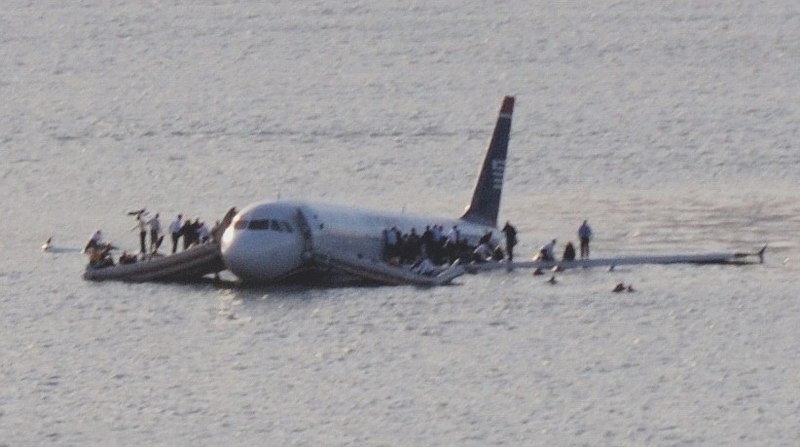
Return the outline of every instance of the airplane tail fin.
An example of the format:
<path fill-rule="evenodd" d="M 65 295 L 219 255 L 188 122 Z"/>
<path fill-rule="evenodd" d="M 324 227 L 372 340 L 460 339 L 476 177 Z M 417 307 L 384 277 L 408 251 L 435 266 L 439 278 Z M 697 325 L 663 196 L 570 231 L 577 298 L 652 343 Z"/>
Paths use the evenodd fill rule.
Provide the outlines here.
<path fill-rule="evenodd" d="M 471 202 L 460 219 L 490 226 L 496 226 L 500 203 L 510 132 L 514 101 L 514 96 L 506 96 L 503 101 L 496 124 L 478 179 Z"/>

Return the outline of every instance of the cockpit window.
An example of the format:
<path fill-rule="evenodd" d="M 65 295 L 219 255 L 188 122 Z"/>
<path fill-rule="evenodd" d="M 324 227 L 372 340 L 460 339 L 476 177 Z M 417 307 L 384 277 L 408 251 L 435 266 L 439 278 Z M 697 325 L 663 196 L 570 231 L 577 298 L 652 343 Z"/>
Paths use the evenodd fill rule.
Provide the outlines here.
<path fill-rule="evenodd" d="M 292 233 L 293 229 L 289 222 L 267 219 L 256 219 L 248 222 L 244 221 L 237 222 L 236 227 L 237 229 L 246 228 L 253 230 L 266 230 Z"/>
<path fill-rule="evenodd" d="M 268 230 L 270 227 L 270 221 L 265 219 L 261 220 L 253 220 L 249 222 L 248 228 L 252 230 Z"/>
<path fill-rule="evenodd" d="M 235 229 L 240 230 L 244 229 L 248 227 L 248 221 L 244 220 L 239 220 L 235 222 L 234 227 Z"/>

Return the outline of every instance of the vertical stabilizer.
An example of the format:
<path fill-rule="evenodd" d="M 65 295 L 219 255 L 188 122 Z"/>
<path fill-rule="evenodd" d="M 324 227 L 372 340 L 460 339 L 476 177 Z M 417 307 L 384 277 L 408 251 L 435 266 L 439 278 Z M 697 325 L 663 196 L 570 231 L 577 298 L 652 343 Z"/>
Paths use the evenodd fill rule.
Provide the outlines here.
<path fill-rule="evenodd" d="M 503 101 L 494 131 L 486 154 L 470 204 L 461 219 L 485 225 L 496 226 L 503 184 L 503 180 L 506 162 L 514 102 L 514 97 L 506 96 Z"/>

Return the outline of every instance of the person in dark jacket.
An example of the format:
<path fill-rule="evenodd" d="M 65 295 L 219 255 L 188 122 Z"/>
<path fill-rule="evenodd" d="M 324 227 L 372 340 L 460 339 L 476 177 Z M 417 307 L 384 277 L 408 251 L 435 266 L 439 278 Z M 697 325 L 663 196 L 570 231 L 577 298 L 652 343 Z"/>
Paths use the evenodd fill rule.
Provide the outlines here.
<path fill-rule="evenodd" d="M 509 262 L 513 261 L 513 248 L 517 243 L 517 232 L 515 228 L 507 221 L 505 225 L 501 231 L 505 234 L 506 242 L 506 249 L 508 256 L 508 260 Z"/>
<path fill-rule="evenodd" d="M 580 240 L 580 255 L 581 259 L 589 257 L 589 244 L 591 239 L 593 235 L 591 227 L 588 225 L 588 221 L 584 220 L 578 231 L 578 235 Z"/>
<path fill-rule="evenodd" d="M 574 247 L 572 243 L 568 242 L 565 247 L 565 248 L 562 259 L 565 261 L 571 261 L 575 260 L 576 252 Z"/>

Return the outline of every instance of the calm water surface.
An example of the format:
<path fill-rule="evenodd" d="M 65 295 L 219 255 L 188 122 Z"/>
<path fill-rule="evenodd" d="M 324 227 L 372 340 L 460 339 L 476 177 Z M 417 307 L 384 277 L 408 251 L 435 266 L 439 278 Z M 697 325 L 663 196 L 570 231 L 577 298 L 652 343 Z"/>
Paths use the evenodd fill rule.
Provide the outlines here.
<path fill-rule="evenodd" d="M 800 436 L 799 276 L 800 84 L 800 6 L 792 1 L 662 2 L 443 2 L 433 2 L 145 2 L 9 2 L 0 16 L 0 90 L 2 94 L 0 188 L 5 196 L 0 259 L 0 445 L 793 445 Z M 79 278 L 85 261 L 76 250 L 97 227 L 126 249 L 137 247 L 128 210 L 146 207 L 169 218 L 179 212 L 213 222 L 229 207 L 272 198 L 319 198 L 386 209 L 458 215 L 466 203 L 502 97 L 507 93 L 518 97 L 501 217 L 518 225 L 524 258 L 550 238 L 575 241 L 578 224 L 587 217 L 597 233 L 592 254 L 674 253 L 769 248 L 765 265 L 743 267 L 648 266 L 564 273 L 554 287 L 524 271 L 462 277 L 452 287 L 424 290 L 408 287 L 314 289 L 293 288 L 225 289 L 204 285 L 88 283 Z M 635 285 L 636 294 L 609 293 L 619 281 Z M 38 246 L 51 235 L 58 251 L 43 255 Z"/>

